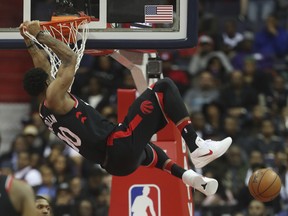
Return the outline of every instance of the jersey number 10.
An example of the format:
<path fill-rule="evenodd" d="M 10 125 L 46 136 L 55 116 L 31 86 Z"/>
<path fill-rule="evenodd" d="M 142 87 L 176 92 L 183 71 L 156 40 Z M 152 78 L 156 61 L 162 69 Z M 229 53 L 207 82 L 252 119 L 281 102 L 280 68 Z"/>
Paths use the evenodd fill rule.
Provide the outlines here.
<path fill-rule="evenodd" d="M 57 133 L 57 136 L 66 143 L 73 149 L 78 152 L 79 152 L 79 148 L 81 145 L 81 139 L 75 134 L 67 128 L 65 127 L 59 127 L 60 132 Z"/>

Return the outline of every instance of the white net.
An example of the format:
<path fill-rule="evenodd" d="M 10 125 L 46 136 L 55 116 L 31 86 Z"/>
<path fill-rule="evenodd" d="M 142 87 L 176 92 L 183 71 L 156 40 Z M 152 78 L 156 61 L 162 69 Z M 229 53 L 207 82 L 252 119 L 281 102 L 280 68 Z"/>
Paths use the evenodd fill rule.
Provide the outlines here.
<path fill-rule="evenodd" d="M 63 42 L 73 50 L 77 55 L 77 63 L 75 67 L 75 74 L 79 66 L 84 53 L 86 42 L 88 37 L 89 29 L 88 27 L 89 19 L 84 19 L 82 18 L 78 20 L 74 19 L 69 21 L 57 22 L 53 22 L 53 24 L 41 24 L 42 30 L 44 30 L 44 33 L 50 34 L 53 37 Z M 40 43 L 33 35 L 26 31 L 25 34 L 28 37 L 34 42 L 40 46 L 46 52 L 49 57 L 49 59 L 51 66 L 51 70 L 50 72 L 52 77 L 55 78 L 59 67 L 61 65 L 61 61 L 58 57 L 53 51 L 53 50 L 44 44 Z"/>

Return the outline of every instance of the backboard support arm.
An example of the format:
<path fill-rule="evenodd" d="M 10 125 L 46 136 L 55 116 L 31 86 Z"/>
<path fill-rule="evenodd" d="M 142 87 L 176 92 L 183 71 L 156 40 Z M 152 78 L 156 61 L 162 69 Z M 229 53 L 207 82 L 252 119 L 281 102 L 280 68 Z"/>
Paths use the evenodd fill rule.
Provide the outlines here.
<path fill-rule="evenodd" d="M 146 67 L 150 56 L 156 57 L 156 53 L 152 53 L 136 52 L 124 50 L 117 50 L 111 54 L 110 55 L 110 56 L 125 67 L 130 70 L 135 83 L 137 89 L 140 94 L 145 91 L 148 86 Z"/>

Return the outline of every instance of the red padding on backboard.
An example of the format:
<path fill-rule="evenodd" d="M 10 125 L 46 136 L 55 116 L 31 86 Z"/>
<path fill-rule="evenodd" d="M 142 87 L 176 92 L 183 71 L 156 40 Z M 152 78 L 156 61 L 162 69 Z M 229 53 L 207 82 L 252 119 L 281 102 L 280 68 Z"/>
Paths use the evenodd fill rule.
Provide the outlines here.
<path fill-rule="evenodd" d="M 122 215 L 133 216 L 132 210 L 136 199 L 141 200 L 142 191 L 146 186 L 151 190 L 145 199 L 150 199 L 155 209 L 156 216 L 170 216 L 179 215 L 192 216 L 194 215 L 192 193 L 190 188 L 183 184 L 182 180 L 170 175 L 168 173 L 155 168 L 140 167 L 133 173 L 124 177 L 112 176 L 112 186 L 109 216 Z M 182 138 L 174 124 L 171 122 L 162 130 L 161 134 L 157 133 L 158 138 L 165 139 L 169 137 L 170 141 L 155 141 L 154 143 L 163 149 L 172 160 L 182 167 L 187 167 L 188 162 L 187 157 L 187 152 L 188 150 L 182 142 Z M 118 112 L 119 122 L 121 122 L 127 113 L 130 106 L 136 98 L 136 90 L 130 90 L 118 89 Z M 146 215 L 151 216 L 151 212 L 147 209 L 140 215 Z M 142 208 L 145 202 L 140 202 Z M 138 212 L 139 215 L 142 212 Z"/>
<path fill-rule="evenodd" d="M 118 122 L 122 122 L 127 114 L 129 108 L 136 98 L 136 89 L 118 89 L 118 118 Z M 119 102 L 120 100 L 121 102 L 120 104 Z"/>

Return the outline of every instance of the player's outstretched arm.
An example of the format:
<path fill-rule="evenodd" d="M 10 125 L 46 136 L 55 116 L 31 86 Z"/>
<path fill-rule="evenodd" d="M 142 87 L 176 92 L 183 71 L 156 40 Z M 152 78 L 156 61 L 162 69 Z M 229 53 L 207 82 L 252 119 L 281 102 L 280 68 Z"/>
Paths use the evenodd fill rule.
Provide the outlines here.
<path fill-rule="evenodd" d="M 36 37 L 37 40 L 41 43 L 45 44 L 50 48 L 52 49 L 54 53 L 58 56 L 61 61 L 62 65 L 71 65 L 76 64 L 77 55 L 64 43 L 61 41 L 53 37 L 48 34 L 44 34 L 43 30 L 42 32 L 41 30 L 39 21 L 32 21 L 27 24 L 27 29 L 29 33 Z"/>
<path fill-rule="evenodd" d="M 77 61 L 77 55 L 66 44 L 48 34 L 43 33 L 41 30 L 39 21 L 32 21 L 27 24 L 27 31 L 34 36 L 35 36 L 38 41 L 48 46 L 58 57 L 61 61 L 61 64 L 58 70 L 56 78 L 49 86 L 46 93 L 46 101 L 50 107 L 50 108 L 55 107 L 60 107 L 62 102 L 74 79 L 75 68 Z"/>
<path fill-rule="evenodd" d="M 19 28 L 20 33 L 23 38 L 26 45 L 28 51 L 33 61 L 34 66 L 37 67 L 41 68 L 45 71 L 50 75 L 51 66 L 47 56 L 46 52 L 41 49 L 39 49 L 37 45 L 27 37 L 24 33 L 24 31 L 27 31 L 27 27 L 28 21 L 27 21 L 23 23 L 22 23 Z"/>

